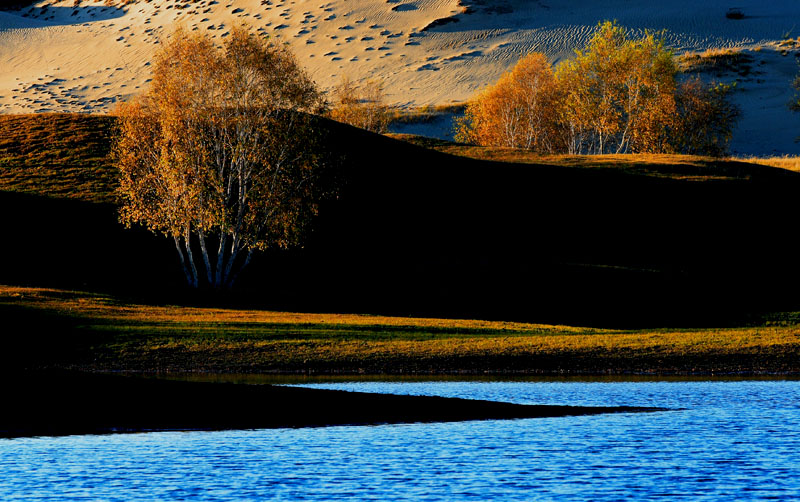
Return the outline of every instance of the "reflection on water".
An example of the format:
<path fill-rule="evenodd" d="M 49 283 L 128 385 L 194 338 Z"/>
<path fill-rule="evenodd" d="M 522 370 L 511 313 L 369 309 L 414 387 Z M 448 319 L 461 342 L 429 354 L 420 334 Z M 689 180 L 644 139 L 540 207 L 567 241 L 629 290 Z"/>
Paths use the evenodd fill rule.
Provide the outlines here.
<path fill-rule="evenodd" d="M 799 500 L 800 488 L 800 382 L 794 381 L 474 381 L 362 382 L 334 382 L 304 385 L 352 390 L 451 396 L 540 404 L 633 405 L 685 408 L 672 412 L 456 423 L 211 432 L 165 433 L 0 440 L 0 500 L 441 500 L 660 500 Z"/>

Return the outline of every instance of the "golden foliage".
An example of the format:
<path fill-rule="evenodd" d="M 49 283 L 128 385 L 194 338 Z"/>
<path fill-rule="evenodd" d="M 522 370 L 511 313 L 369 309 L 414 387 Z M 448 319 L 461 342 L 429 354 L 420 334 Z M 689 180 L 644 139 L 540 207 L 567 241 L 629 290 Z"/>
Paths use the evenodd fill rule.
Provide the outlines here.
<path fill-rule="evenodd" d="M 333 91 L 334 106 L 329 115 L 331 119 L 373 132 L 380 133 L 386 132 L 391 116 L 388 107 L 385 103 L 385 97 L 382 84 L 375 80 L 370 80 L 360 87 L 345 76 Z"/>
<path fill-rule="evenodd" d="M 701 88 L 695 80 L 679 87 L 678 67 L 671 51 L 665 48 L 663 40 L 650 33 L 639 39 L 629 40 L 626 30 L 614 22 L 601 23 L 584 51 L 578 51 L 575 59 L 561 64 L 554 72 L 543 54 L 534 53 L 522 59 L 514 69 L 470 103 L 464 118 L 456 127 L 456 140 L 480 145 L 522 148 L 544 153 L 590 154 L 649 153 L 681 153 L 723 155 L 739 111 L 725 99 L 725 89 L 721 87 Z"/>
<path fill-rule="evenodd" d="M 495 84 L 487 89 L 475 100 L 468 104 L 464 118 L 457 125 L 456 140 L 463 142 L 520 148 L 541 152 L 553 152 L 556 148 L 558 128 L 552 109 L 557 105 L 558 96 L 556 80 L 551 66 L 544 55 L 539 53 L 532 53 L 524 58 Z"/>
<path fill-rule="evenodd" d="M 119 124 L 114 154 L 120 171 L 121 220 L 128 225 L 139 224 L 174 237 L 190 286 L 199 286 L 192 244 L 194 240 L 200 247 L 208 283 L 216 287 L 229 286 L 235 278 L 234 263 L 242 251 L 247 257 L 239 269 L 246 266 L 253 250 L 274 246 L 285 247 L 297 243 L 307 218 L 316 211 L 314 178 L 319 160 L 314 149 L 314 132 L 311 119 L 302 112 L 318 111 L 324 102 L 315 87 L 286 47 L 265 43 L 243 27 L 232 30 L 219 50 L 207 36 L 189 34 L 179 29 L 155 56 L 152 85 L 144 96 L 118 108 Z M 215 244 L 216 256 L 208 252 L 211 241 Z"/>
<path fill-rule="evenodd" d="M 557 74 L 565 94 L 564 120 L 569 130 L 567 152 L 572 153 L 592 153 L 669 152 L 666 135 L 674 113 L 674 97 L 677 69 L 670 52 L 664 48 L 663 42 L 650 33 L 638 40 L 628 40 L 625 29 L 613 23 L 607 22 L 600 25 L 585 51 L 578 52 L 575 60 L 566 62 L 559 67 Z"/>

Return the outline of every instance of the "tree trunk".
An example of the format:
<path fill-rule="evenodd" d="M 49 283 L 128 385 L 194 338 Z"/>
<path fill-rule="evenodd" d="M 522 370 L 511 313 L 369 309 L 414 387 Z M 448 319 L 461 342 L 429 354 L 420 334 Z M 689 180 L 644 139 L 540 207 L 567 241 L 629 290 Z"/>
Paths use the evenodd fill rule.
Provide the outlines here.
<path fill-rule="evenodd" d="M 250 261 L 253 253 L 252 249 L 248 251 L 245 260 L 239 269 L 234 273 L 232 277 L 230 277 L 227 283 L 227 287 L 230 288 L 234 285 L 235 282 L 238 278 L 242 271 L 246 268 Z"/>
<path fill-rule="evenodd" d="M 210 262 L 206 246 L 204 232 L 198 230 L 198 238 L 199 240 L 207 278 L 209 285 L 216 287 L 218 287 L 218 284 L 214 283 L 212 279 L 213 273 Z"/>
<path fill-rule="evenodd" d="M 185 229 L 184 244 L 190 266 L 192 278 L 192 282 L 190 285 L 195 288 L 198 288 L 198 276 L 197 271 L 193 257 L 193 254 L 190 241 L 191 237 L 190 230 L 188 226 Z"/>
<path fill-rule="evenodd" d="M 180 239 L 177 235 L 173 235 L 174 240 L 177 252 L 178 252 L 182 268 L 186 277 L 187 283 L 190 287 L 197 287 L 193 284 L 191 272 L 187 266 L 183 251 L 180 244 Z"/>
<path fill-rule="evenodd" d="M 216 270 L 215 279 L 215 284 L 220 285 L 224 284 L 222 278 L 224 262 L 225 252 L 225 246 L 227 242 L 227 234 L 221 231 L 220 242 L 218 247 L 217 258 Z"/>
<path fill-rule="evenodd" d="M 223 284 L 228 284 L 231 272 L 235 261 L 238 255 L 239 251 L 239 240 L 235 235 L 231 244 L 231 250 L 226 264 L 224 270 L 222 277 Z"/>

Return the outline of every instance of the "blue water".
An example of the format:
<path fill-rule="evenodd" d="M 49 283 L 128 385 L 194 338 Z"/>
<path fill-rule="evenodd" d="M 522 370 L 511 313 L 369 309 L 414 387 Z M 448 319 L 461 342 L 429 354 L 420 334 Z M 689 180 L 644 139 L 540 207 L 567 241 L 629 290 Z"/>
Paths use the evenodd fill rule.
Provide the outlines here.
<path fill-rule="evenodd" d="M 452 396 L 544 404 L 609 405 L 637 405 L 685 408 L 669 412 L 478 422 L 183 433 L 177 432 L 0 440 L 0 500 L 117 501 L 205 500 L 419 500 L 442 501 L 479 500 L 800 500 L 800 381 L 680 381 L 676 382 L 500 382 L 339 383 L 313 385 L 319 387 L 367 391 Z"/>

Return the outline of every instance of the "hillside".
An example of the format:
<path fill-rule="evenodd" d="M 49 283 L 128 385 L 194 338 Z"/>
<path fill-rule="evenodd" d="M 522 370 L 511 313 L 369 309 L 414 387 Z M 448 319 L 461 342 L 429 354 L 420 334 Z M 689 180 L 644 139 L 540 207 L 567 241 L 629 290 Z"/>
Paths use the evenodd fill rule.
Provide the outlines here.
<path fill-rule="evenodd" d="M 697 158 L 631 159 L 626 163 L 600 159 L 521 159 L 518 153 L 503 153 L 511 162 L 457 156 L 328 122 L 332 145 L 342 145 L 347 159 L 341 198 L 324 206 L 303 249 L 261 254 L 241 282 L 236 304 L 290 309 L 514 319 L 604 325 L 677 325 L 737 322 L 756 311 L 792 308 L 799 300 L 790 288 L 800 276 L 791 239 L 800 174 L 741 162 L 725 162 Z M 0 212 L 13 216 L 6 228 L 14 243 L 1 249 L 1 284 L 29 284 L 111 292 L 153 300 L 179 293 L 182 279 L 171 242 L 138 229 L 126 230 L 118 224 L 110 193 L 86 195 L 87 186 L 108 187 L 108 181 L 93 185 L 74 180 L 114 177 L 105 160 L 84 164 L 86 178 L 69 174 L 74 165 L 65 160 L 62 176 L 39 194 L 31 193 L 39 164 L 75 158 L 77 153 L 22 155 L 8 145 L 0 153 Z M 57 124 L 56 117 L 37 116 L 26 118 L 3 117 L 2 135 L 14 146 L 25 129 L 6 126 L 19 119 Z M 108 127 L 107 119 L 95 115 L 57 118 L 84 124 L 87 129 Z M 53 137 L 48 144 L 86 145 L 68 140 L 72 129 L 52 128 L 50 134 L 64 134 L 63 141 Z M 494 157 L 497 153 L 472 151 L 472 157 Z M 101 160 L 102 140 L 90 156 Z M 46 167 L 56 174 L 62 170 L 56 163 Z"/>
<path fill-rule="evenodd" d="M 43 115 L 16 115 L 0 116 L 0 167 L 3 173 L 0 179 L 0 190 L 85 200 L 92 202 L 113 202 L 116 177 L 109 158 L 110 141 L 114 119 L 106 116 L 89 117 L 69 114 L 47 114 Z"/>

